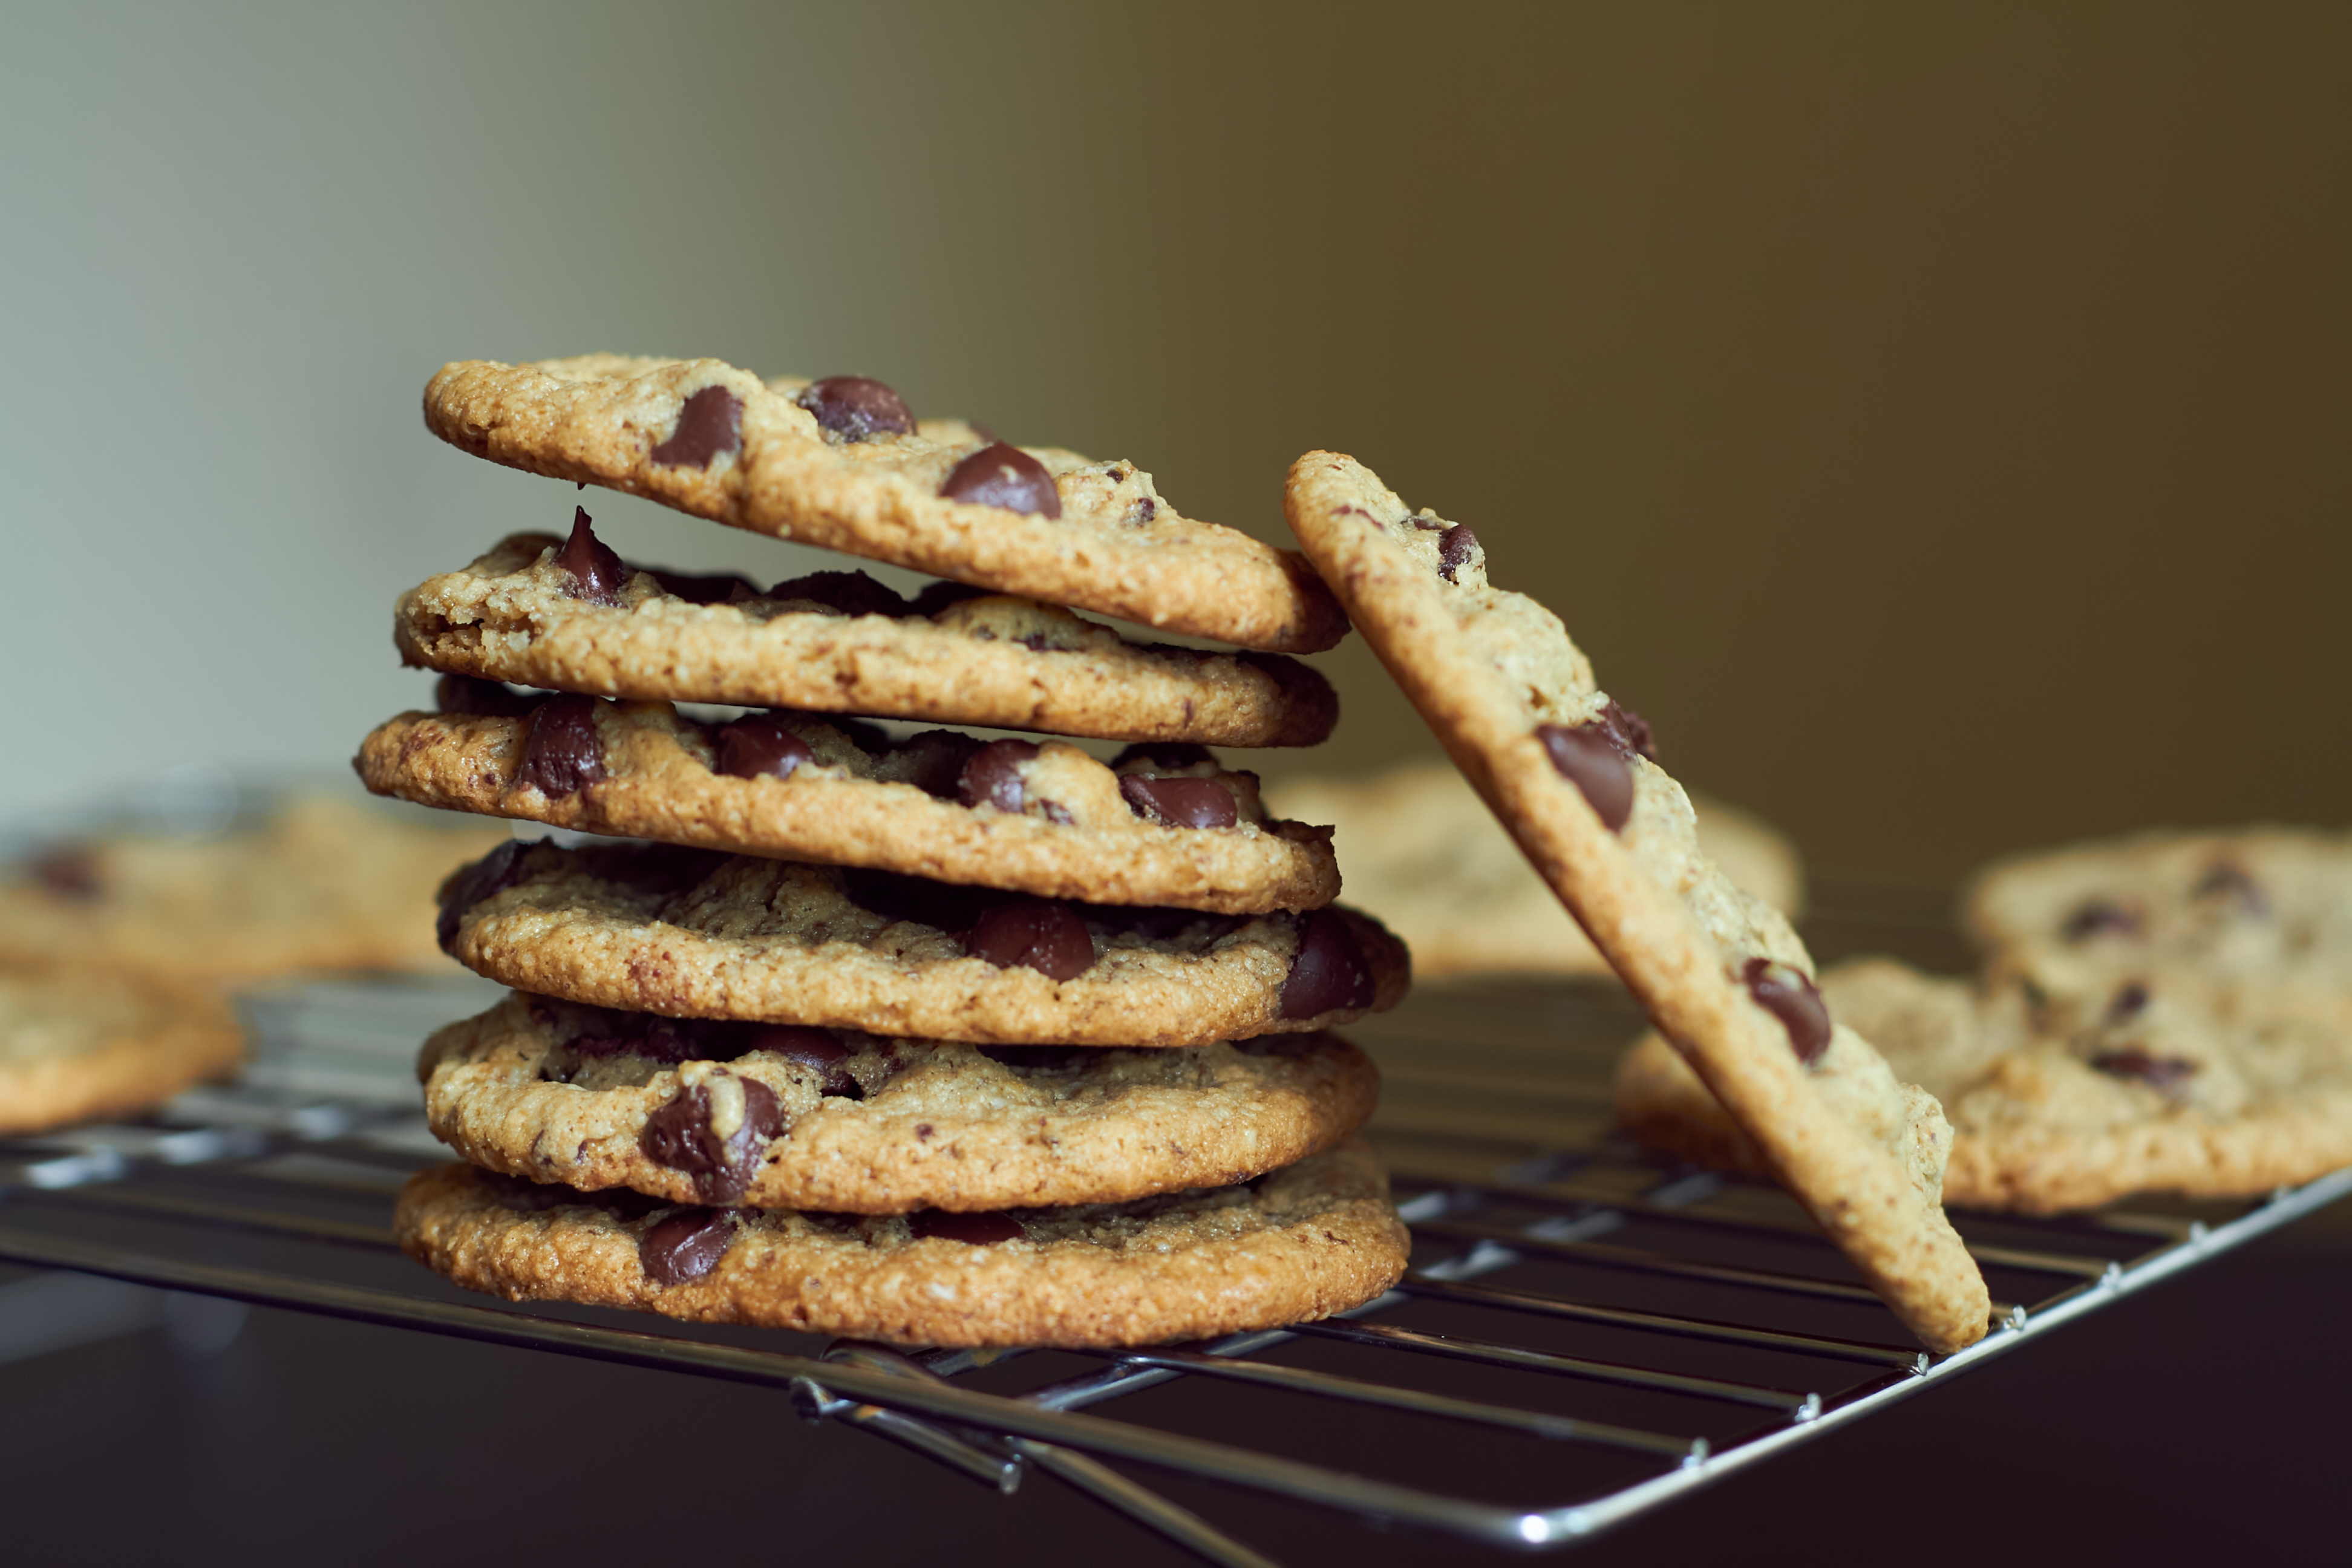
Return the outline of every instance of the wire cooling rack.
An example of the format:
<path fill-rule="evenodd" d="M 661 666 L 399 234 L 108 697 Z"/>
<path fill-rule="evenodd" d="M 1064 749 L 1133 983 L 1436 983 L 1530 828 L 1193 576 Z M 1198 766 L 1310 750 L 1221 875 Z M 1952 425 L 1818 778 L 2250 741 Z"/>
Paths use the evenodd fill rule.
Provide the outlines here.
<path fill-rule="evenodd" d="M 0 1287 L 0 1357 L 154 1325 L 203 1335 L 211 1297 L 775 1387 L 803 1416 L 892 1439 L 1003 1492 L 1043 1469 L 1217 1563 L 1269 1561 L 1134 1474 L 1166 1469 L 1502 1546 L 1565 1546 L 1949 1378 L 2329 1202 L 2352 1187 L 2348 1171 L 2248 1204 L 2135 1203 L 2061 1220 L 1956 1215 L 1996 1297 L 1994 1331 L 1957 1356 L 1923 1354 L 1793 1205 L 1774 1190 L 1649 1162 L 1608 1133 L 1608 1072 L 1640 1020 L 1612 988 L 1564 984 L 1433 992 L 1350 1032 L 1381 1060 L 1388 1086 L 1376 1132 L 1415 1237 L 1412 1268 L 1395 1291 L 1340 1319 L 1195 1344 L 1120 1352 L 913 1352 L 541 1303 L 520 1309 L 460 1293 L 397 1256 L 387 1226 L 393 1195 L 409 1173 L 443 1157 L 423 1127 L 410 1064 L 422 1034 L 497 994 L 483 985 L 378 982 L 289 987 L 246 1000 L 257 1055 L 241 1084 L 184 1094 L 153 1118 L 0 1145 L 0 1260 L 53 1272 Z M 1950 939 L 1934 905 L 1857 893 L 1815 914 L 1816 948 L 1880 947 L 1931 957 Z"/>

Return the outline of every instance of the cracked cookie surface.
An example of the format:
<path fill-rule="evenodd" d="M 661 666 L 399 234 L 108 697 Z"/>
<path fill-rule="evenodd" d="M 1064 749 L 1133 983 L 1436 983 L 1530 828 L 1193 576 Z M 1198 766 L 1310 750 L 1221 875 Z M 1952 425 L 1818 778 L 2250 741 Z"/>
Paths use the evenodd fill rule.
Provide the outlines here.
<path fill-rule="evenodd" d="M 878 1214 L 1121 1202 L 1181 1188 L 1235 1184 L 1334 1145 L 1363 1122 L 1377 1101 L 1378 1074 L 1362 1053 L 1328 1034 L 1166 1050 L 993 1047 L 802 1028 L 693 1025 L 515 994 L 483 1015 L 445 1027 L 426 1042 L 418 1063 L 432 1131 L 474 1165 L 587 1191 L 620 1186 L 671 1201 Z M 767 1094 L 752 1106 L 729 1079 L 758 1084 Z"/>
<path fill-rule="evenodd" d="M 629 491 L 717 522 L 834 549 L 1041 601 L 1076 606 L 1156 627 L 1274 652 L 1315 652 L 1338 643 L 1348 623 L 1301 558 L 1228 528 L 1181 517 L 1132 462 L 1097 462 L 1058 448 L 992 447 L 990 435 L 961 420 L 915 421 L 901 403 L 883 419 L 844 419 L 811 395 L 824 386 L 792 377 L 763 380 L 716 359 L 676 361 L 603 354 L 521 364 L 452 362 L 434 376 L 424 395 L 426 426 L 450 445 L 511 468 Z M 1028 469 L 1034 488 L 959 484 L 961 467 L 986 455 Z"/>
<path fill-rule="evenodd" d="M 394 1227 L 406 1253 L 464 1287 L 516 1300 L 555 1300 L 647 1310 L 687 1321 L 740 1323 L 924 1346 L 1112 1346 L 1191 1340 L 1326 1317 L 1377 1297 L 1402 1275 L 1410 1240 L 1388 1199 L 1385 1177 L 1367 1142 L 1353 1139 L 1246 1185 L 1190 1190 L 1126 1204 L 991 1212 L 985 1215 L 856 1216 L 783 1209 L 674 1208 L 632 1194 L 584 1194 L 452 1164 L 418 1173 L 401 1194 Z"/>
<path fill-rule="evenodd" d="M 442 929 L 450 952 L 477 972 L 522 991 L 634 1012 L 799 1025 L 990 1044 L 1181 1047 L 1328 1028 L 1397 1005 L 1410 984 L 1405 948 L 1370 919 L 1343 909 L 1246 917 L 1002 898 L 957 887 L 819 865 L 653 847 L 565 847 L 513 844 L 454 877 L 445 889 Z"/>

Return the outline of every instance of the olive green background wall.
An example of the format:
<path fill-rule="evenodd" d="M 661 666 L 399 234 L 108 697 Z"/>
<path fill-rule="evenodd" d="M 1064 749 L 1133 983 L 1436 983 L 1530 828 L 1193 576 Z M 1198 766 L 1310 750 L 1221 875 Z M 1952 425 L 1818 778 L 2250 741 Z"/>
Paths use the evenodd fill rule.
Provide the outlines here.
<path fill-rule="evenodd" d="M 184 760 L 327 767 L 426 683 L 393 667 L 385 615 L 394 593 L 517 527 L 560 525 L 572 494 L 439 448 L 416 419 L 416 393 L 443 360 L 620 350 L 722 356 L 767 371 L 880 375 L 923 411 L 981 416 L 1013 437 L 1139 460 L 1186 510 L 1279 539 L 1282 471 L 1307 447 L 1350 450 L 1415 502 L 1476 524 L 1498 580 L 1552 605 L 1687 780 L 1767 813 L 1826 868 L 1943 878 L 2000 848 L 2160 822 L 2346 818 L 2352 662 L 2346 658 L 2352 11 L 2338 5 L 1570 5 L 18 7 L 0 54 L 0 410 L 13 743 L 0 752 L 0 811 L 64 805 Z M 625 553 L 781 576 L 803 568 L 791 549 L 610 498 L 592 508 Z M 1365 769 L 1429 747 L 1419 724 L 1357 646 L 1328 658 L 1348 712 L 1320 766 Z"/>

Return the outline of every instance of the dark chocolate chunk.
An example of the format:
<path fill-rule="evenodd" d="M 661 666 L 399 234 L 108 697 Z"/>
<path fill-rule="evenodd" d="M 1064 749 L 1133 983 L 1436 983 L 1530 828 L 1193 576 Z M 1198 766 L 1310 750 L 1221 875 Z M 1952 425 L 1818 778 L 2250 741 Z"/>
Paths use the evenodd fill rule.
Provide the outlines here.
<path fill-rule="evenodd" d="M 615 552 L 596 539 L 584 508 L 575 507 L 575 520 L 570 537 L 553 558 L 553 563 L 570 573 L 573 580 L 567 595 L 603 605 L 614 605 L 633 574 Z"/>
<path fill-rule="evenodd" d="M 2066 916 L 2061 927 L 2061 934 L 2068 942 L 2080 942 L 2100 934 L 2136 935 L 2141 927 L 2141 915 L 2136 909 L 2104 899 L 2092 899 L 2080 905 Z"/>
<path fill-rule="evenodd" d="M 1478 540 L 1467 524 L 1458 524 L 1445 530 L 1439 541 L 1440 574 L 1448 582 L 1455 581 L 1458 569 L 1470 561 L 1474 552 L 1478 549 Z"/>
<path fill-rule="evenodd" d="M 1202 948 L 1247 923 L 1252 917 L 1240 915 L 1221 915 L 1178 908 L 1090 904 L 1083 907 L 1087 920 L 1110 931 L 1138 934 L 1153 941 L 1173 941 L 1185 936 Z"/>
<path fill-rule="evenodd" d="M 1025 1239 L 1025 1230 L 1019 1221 L 1002 1212 L 954 1213 L 935 1209 L 921 1210 L 909 1215 L 908 1223 L 915 1239 L 943 1239 L 972 1246 L 987 1246 L 1017 1239 Z"/>
<path fill-rule="evenodd" d="M 1303 916 L 1297 950 L 1281 995 L 1281 1016 L 1290 1019 L 1308 1018 L 1334 1010 L 1357 1010 L 1371 1007 L 1377 996 L 1371 968 L 1352 925 L 1339 910 L 1327 908 Z"/>
<path fill-rule="evenodd" d="M 2270 905 L 2259 883 L 2237 862 L 2225 859 L 2216 862 L 2206 870 L 2192 889 L 2192 896 L 2201 899 L 2225 899 L 2236 904 L 2241 912 L 2250 915 L 2267 914 Z"/>
<path fill-rule="evenodd" d="M 690 1060 L 732 1061 L 753 1047 L 756 1026 L 730 1020 L 679 1019 L 664 1016 L 575 1005 L 574 1016 L 580 1020 L 577 1031 L 566 1044 L 578 1056 L 603 1058 L 626 1053 L 674 1067 Z"/>
<path fill-rule="evenodd" d="M 992 895 L 981 889 L 868 868 L 845 868 L 842 874 L 844 892 L 858 906 L 889 920 L 911 921 L 952 933 L 970 930 Z"/>
<path fill-rule="evenodd" d="M 731 1243 L 736 1229 L 726 1214 L 708 1208 L 688 1208 L 671 1214 L 652 1225 L 639 1240 L 640 1266 L 647 1279 L 657 1285 L 675 1286 L 698 1279 L 712 1271 Z"/>
<path fill-rule="evenodd" d="M 1172 771 L 1216 762 L 1215 756 L 1205 747 L 1192 742 L 1160 742 L 1131 743 L 1118 752 L 1110 764 L 1115 771 L 1132 762 L 1140 760 L 1156 768 Z"/>
<path fill-rule="evenodd" d="M 1037 757 L 1042 748 L 1035 742 L 1002 739 L 983 745 L 965 761 L 959 774 L 957 798 L 966 807 L 992 805 L 1001 811 L 1015 814 L 1023 809 L 1027 798 L 1018 764 Z"/>
<path fill-rule="evenodd" d="M 965 940 L 965 952 L 999 968 L 1026 966 L 1057 981 L 1073 980 L 1091 967 L 1096 958 L 1093 939 L 1083 918 L 1066 905 L 1044 900 L 1025 900 L 999 903 L 982 911 Z"/>
<path fill-rule="evenodd" d="M 975 598 L 997 595 L 999 591 L 978 585 L 942 580 L 932 582 L 921 589 L 911 602 L 910 613 L 926 617 L 934 616 L 952 605 Z"/>
<path fill-rule="evenodd" d="M 651 573 L 666 594 L 698 605 L 724 604 L 756 595 L 756 587 L 746 579 L 734 574 L 693 574 L 653 569 Z"/>
<path fill-rule="evenodd" d="M 1217 780 L 1189 777 L 1150 778 L 1129 773 L 1119 778 L 1120 793 L 1138 815 L 1166 826 L 1192 828 L 1230 828 L 1239 822 L 1234 794 Z"/>
<path fill-rule="evenodd" d="M 694 1181 L 697 1195 L 710 1204 L 737 1202 L 750 1184 L 759 1156 L 787 1122 L 774 1092 L 755 1079 L 736 1075 L 731 1081 L 740 1086 L 744 1100 L 742 1121 L 730 1136 L 721 1141 L 711 1125 L 712 1094 L 705 1084 L 684 1089 L 648 1118 L 639 1142 L 646 1156 L 661 1165 L 686 1173 Z"/>
<path fill-rule="evenodd" d="M 572 795 L 605 779 L 596 721 L 599 700 L 585 695 L 567 694 L 551 698 L 534 710 L 514 784 L 534 787 L 551 799 Z"/>
<path fill-rule="evenodd" d="M 2105 1016 L 2109 1022 L 2117 1023 L 2128 1020 L 2144 1011 L 2150 999 L 2149 989 L 2144 983 L 2136 980 L 2127 982 L 2118 988 L 2108 1004 Z"/>
<path fill-rule="evenodd" d="M 443 881 L 438 891 L 439 913 L 436 928 L 437 940 L 444 952 L 453 952 L 463 915 L 474 906 L 522 879 L 526 872 L 521 860 L 530 846 L 517 840 L 509 840 L 478 859 L 457 869 Z"/>
<path fill-rule="evenodd" d="M 898 594 L 862 571 L 824 571 L 780 582 L 767 593 L 771 599 L 811 601 L 850 616 L 875 615 L 896 618 L 908 615 L 908 603 Z"/>
<path fill-rule="evenodd" d="M 793 1026 L 761 1026 L 753 1031 L 750 1048 L 779 1056 L 809 1071 L 817 1079 L 820 1095 L 861 1099 L 863 1091 L 845 1066 L 853 1053 L 840 1044 L 829 1031 L 820 1028 Z"/>
<path fill-rule="evenodd" d="M 722 726 L 714 733 L 714 773 L 731 777 L 751 778 L 768 776 L 787 780 L 803 765 L 814 761 L 814 749 L 772 714 L 752 714 Z"/>
<path fill-rule="evenodd" d="M 1628 751 L 1653 762 L 1658 760 L 1652 727 L 1635 711 L 1612 699 L 1606 703 L 1601 721 L 1607 726 Z"/>
<path fill-rule="evenodd" d="M 836 376 L 821 379 L 805 387 L 793 401 L 813 415 L 821 427 L 847 442 L 866 442 L 881 434 L 912 434 L 916 422 L 908 405 L 893 389 L 880 381 L 857 376 Z"/>
<path fill-rule="evenodd" d="M 1826 1048 L 1832 1037 L 1832 1021 L 1826 1004 L 1813 982 L 1798 968 L 1761 957 L 1748 959 L 1740 976 L 1755 1003 L 1780 1020 L 1787 1031 L 1792 1050 L 1800 1061 L 1810 1064 Z"/>
<path fill-rule="evenodd" d="M 887 748 L 895 763 L 894 774 L 938 799 L 958 799 L 964 766 L 984 745 L 975 738 L 950 730 L 924 731 Z"/>
<path fill-rule="evenodd" d="M 520 694 L 501 682 L 462 675 L 444 674 L 435 685 L 436 710 L 442 713 L 502 717 L 523 717 L 547 700 L 545 693 Z"/>
<path fill-rule="evenodd" d="M 655 463 L 672 468 L 708 468 L 718 456 L 737 450 L 740 444 L 741 400 L 724 386 L 713 385 L 699 389 L 686 399 L 672 437 L 652 448 L 649 455 Z"/>
<path fill-rule="evenodd" d="M 1625 751 L 1615 733 L 1601 722 L 1572 727 L 1548 724 L 1538 726 L 1537 733 L 1558 773 L 1577 786 L 1604 825 L 1611 832 L 1621 832 L 1632 815 L 1634 794 L 1633 772 Z"/>
<path fill-rule="evenodd" d="M 2092 1058 L 2091 1064 L 2095 1069 L 2118 1077 L 2135 1079 L 2158 1089 L 2168 1089 L 2199 1071 L 2197 1063 L 2182 1058 L 2152 1057 L 2139 1047 L 2129 1047 L 2116 1051 L 2102 1053 Z"/>
<path fill-rule="evenodd" d="M 26 868 L 34 880 L 48 892 L 71 900 L 85 900 L 95 899 L 101 891 L 97 852 L 91 846 L 68 844 L 54 847 L 34 858 Z"/>
<path fill-rule="evenodd" d="M 1061 517 L 1061 505 L 1054 479 L 1040 462 L 1017 447 L 998 442 L 961 460 L 949 475 L 940 492 L 944 498 L 971 504 L 985 505 L 1052 519 Z"/>

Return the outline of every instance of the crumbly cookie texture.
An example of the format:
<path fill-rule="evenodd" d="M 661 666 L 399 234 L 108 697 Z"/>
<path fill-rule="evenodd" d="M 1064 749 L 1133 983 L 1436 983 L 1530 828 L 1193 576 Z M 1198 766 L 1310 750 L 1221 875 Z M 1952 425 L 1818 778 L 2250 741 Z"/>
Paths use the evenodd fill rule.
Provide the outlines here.
<path fill-rule="evenodd" d="M 1402 1275 L 1410 1241 L 1387 1198 L 1385 1176 L 1366 1142 L 1354 1139 L 1247 1185 L 1197 1189 L 1124 1204 L 1017 1210 L 982 1215 L 856 1216 L 782 1209 L 673 1209 L 631 1194 L 592 1196 L 450 1164 L 419 1173 L 402 1193 L 394 1224 L 405 1252 L 462 1286 L 512 1300 L 557 1300 L 646 1310 L 690 1321 L 740 1323 L 920 1345 L 1104 1347 L 1197 1339 L 1327 1317 L 1378 1297 Z"/>
<path fill-rule="evenodd" d="M 1412 949 L 1416 979 L 1423 982 L 1496 973 L 1612 974 L 1608 964 L 1456 768 L 1447 762 L 1406 764 L 1366 780 L 1294 773 L 1267 778 L 1263 788 L 1267 810 L 1281 816 L 1335 826 L 1334 849 L 1345 858 L 1349 901 L 1381 920 Z M 1787 839 L 1752 815 L 1692 792 L 1699 851 L 1738 888 L 1793 920 L 1802 908 L 1803 882 L 1799 854 Z"/>
<path fill-rule="evenodd" d="M 2156 971 L 2117 1008 L 2088 1021 L 2034 1006 L 2021 986 L 1927 976 L 1892 961 L 1871 959 L 1832 967 L 1821 980 L 1832 1008 L 1878 1043 L 1893 1069 L 1934 1092 L 1949 1112 L 1956 1136 L 1944 1183 L 1947 1200 L 1958 1205 L 2041 1213 L 2092 1207 L 2140 1190 L 2207 1196 L 2255 1194 L 2352 1164 L 2352 1000 L 2316 992 L 2262 992 L 2219 984 L 2192 970 Z M 1720 1169 L 1758 1170 L 1756 1150 L 1675 1052 L 1653 1035 L 1622 1063 L 1616 1089 L 1620 1120 L 1643 1141 Z"/>
<path fill-rule="evenodd" d="M 1184 1047 L 1332 1027 L 1401 1002 L 1411 979 L 1406 949 L 1376 922 L 1349 910 L 1238 917 L 1176 910 L 1005 900 L 940 884 L 752 857 L 723 858 L 660 847 L 563 848 L 513 845 L 450 880 L 442 920 L 451 953 L 480 973 L 522 991 L 609 1007 L 684 1017 L 730 1018 L 988 1044 Z M 1025 911 L 1044 923 L 1007 943 L 990 916 Z M 1018 950 L 1031 942 L 1072 943 L 1033 964 Z"/>
<path fill-rule="evenodd" d="M 523 716 L 409 711 L 368 735 L 354 764 L 369 789 L 426 805 L 541 822 L 555 826 L 750 854 L 803 858 L 1056 898 L 1241 912 L 1318 908 L 1337 897 L 1341 884 L 1327 829 L 1266 819 L 1253 773 L 1227 770 L 1196 749 L 1170 755 L 1138 747 L 1108 765 L 1062 742 L 981 743 L 950 731 L 931 731 L 894 746 L 871 726 L 788 712 L 773 718 L 808 755 L 786 776 L 736 776 L 718 771 L 724 737 L 661 702 L 612 702 L 582 697 L 543 702 Z M 1171 778 L 1212 783 L 1224 793 L 1227 826 L 1191 827 L 1152 818 L 1136 792 Z M 534 764 L 560 749 L 563 768 Z"/>
<path fill-rule="evenodd" d="M 1076 606 L 1160 628 L 1275 652 L 1313 652 L 1334 646 L 1348 629 L 1344 616 L 1302 559 L 1230 529 L 1181 517 L 1132 462 L 1097 462 L 1055 447 L 1021 448 L 1053 493 L 1054 517 L 942 495 L 959 464 L 990 446 L 990 437 L 963 421 L 921 421 L 909 429 L 830 430 L 800 401 L 810 384 L 789 376 L 768 382 L 721 362 L 595 355 L 517 365 L 475 361 L 445 365 L 425 390 L 425 424 L 449 444 L 511 468 L 629 491 L 725 524 L 860 555 L 1030 598 Z"/>
<path fill-rule="evenodd" d="M 243 1037 L 227 1003 L 207 988 L 163 983 L 110 967 L 11 963 L 0 966 L 0 1133 L 21 1134 L 152 1106 L 195 1081 L 230 1069 L 242 1054 Z"/>
<path fill-rule="evenodd" d="M 1946 1353 L 1978 1341 L 1989 1328 L 1990 1293 L 1940 1205 L 1939 1183 L 1951 1133 L 1932 1096 L 1900 1082 L 1853 1029 L 1832 1026 L 1811 988 L 1811 957 L 1778 912 L 1736 889 L 1699 851 L 1688 797 L 1650 757 L 1647 728 L 1604 696 L 1559 621 L 1535 601 L 1488 585 L 1484 551 L 1467 529 L 1412 510 L 1351 458 L 1316 451 L 1292 466 L 1285 510 L 1307 554 L 1441 742 L 1653 1017 L 1763 1152 L 1770 1167 L 1923 1343 Z"/>
<path fill-rule="evenodd" d="M 1166 1051 L 1001 1047 L 757 1026 L 678 1026 L 670 1020 L 514 995 L 480 1016 L 449 1026 L 427 1041 L 418 1063 L 435 1134 L 476 1166 L 587 1191 L 621 1186 L 668 1200 L 876 1214 L 1123 1202 L 1186 1187 L 1234 1185 L 1332 1146 L 1368 1119 L 1378 1096 L 1378 1072 L 1362 1054 L 1331 1035 L 1286 1036 Z M 767 1092 L 747 1114 L 747 1082 Z"/>
<path fill-rule="evenodd" d="M 450 868 L 508 838 L 507 831 L 480 824 L 449 827 L 408 822 L 362 802 L 314 795 L 294 797 L 257 826 L 199 841 L 127 836 L 55 845 L 0 881 L 0 960 L 36 960 L 112 965 L 150 974 L 198 981 L 249 981 L 308 970 L 442 970 L 446 964 L 432 941 L 434 890 Z"/>
<path fill-rule="evenodd" d="M 1329 735 L 1339 707 L 1328 681 L 1304 665 L 1279 655 L 1213 653 L 1132 642 L 1062 607 L 1007 595 L 963 596 L 927 612 L 858 573 L 847 583 L 799 579 L 767 591 L 716 581 L 625 566 L 625 584 L 593 598 L 559 558 L 565 542 L 545 534 L 515 534 L 461 571 L 437 575 L 403 595 L 395 610 L 395 641 L 405 663 L 472 677 L 613 697 L 813 710 L 1111 739 L 1261 747 L 1316 745 Z"/>

